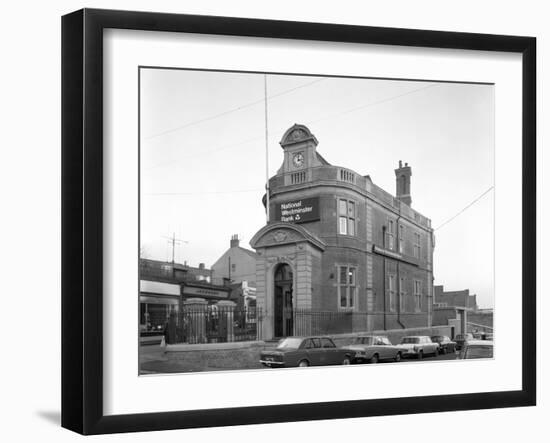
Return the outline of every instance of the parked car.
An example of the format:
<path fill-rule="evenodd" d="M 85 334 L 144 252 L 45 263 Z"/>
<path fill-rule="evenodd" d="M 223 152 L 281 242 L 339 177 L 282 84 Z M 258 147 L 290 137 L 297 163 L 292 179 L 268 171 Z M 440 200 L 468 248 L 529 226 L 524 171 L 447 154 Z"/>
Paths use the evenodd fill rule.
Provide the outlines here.
<path fill-rule="evenodd" d="M 474 338 L 472 334 L 471 333 L 467 333 L 465 334 L 460 334 L 456 335 L 455 339 L 454 339 L 456 343 L 456 349 L 459 350 L 469 341 L 473 340 Z"/>
<path fill-rule="evenodd" d="M 274 368 L 277 367 L 301 367 L 327 365 L 348 365 L 352 363 L 354 352 L 346 348 L 337 347 L 329 337 L 315 336 L 308 337 L 289 337 L 282 339 L 274 349 L 268 349 L 261 352 L 260 357 L 260 363 L 265 366 Z"/>
<path fill-rule="evenodd" d="M 356 352 L 353 358 L 353 362 L 360 363 L 368 362 L 371 363 L 377 363 L 382 360 L 389 360 L 400 361 L 406 349 L 393 345 L 386 336 L 365 335 L 365 336 L 357 336 L 347 348 Z"/>
<path fill-rule="evenodd" d="M 429 336 L 407 336 L 403 337 L 399 346 L 405 349 L 402 355 L 404 357 L 416 357 L 421 360 L 425 355 L 431 354 L 437 356 L 439 352 L 439 343 L 433 343 Z"/>
<path fill-rule="evenodd" d="M 454 353 L 456 348 L 456 342 L 452 341 L 448 336 L 438 335 L 431 337 L 432 342 L 440 344 L 439 345 L 439 353 L 443 354 L 450 353 Z"/>
<path fill-rule="evenodd" d="M 460 359 L 468 359 L 489 358 L 493 358 L 493 341 L 487 340 L 469 340 L 463 347 L 457 358 Z"/>

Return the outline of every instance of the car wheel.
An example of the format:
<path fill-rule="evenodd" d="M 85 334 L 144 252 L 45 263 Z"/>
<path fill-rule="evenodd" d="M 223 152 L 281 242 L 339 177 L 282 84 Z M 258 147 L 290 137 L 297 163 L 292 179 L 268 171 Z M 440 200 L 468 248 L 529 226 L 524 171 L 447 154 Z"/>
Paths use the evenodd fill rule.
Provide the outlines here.
<path fill-rule="evenodd" d="M 417 358 L 420 359 L 418 360 L 423 359 L 423 352 L 421 349 L 418 353 Z"/>
<path fill-rule="evenodd" d="M 375 364 L 379 362 L 379 358 L 378 354 L 374 354 L 369 361 L 369 363 L 373 363 Z"/>
<path fill-rule="evenodd" d="M 395 357 L 394 360 L 396 362 L 402 361 L 401 360 L 401 352 L 398 352 Z"/>
<path fill-rule="evenodd" d="M 342 365 L 349 365 L 351 364 L 351 360 L 347 355 L 342 362 Z"/>
<path fill-rule="evenodd" d="M 309 366 L 309 362 L 306 360 L 302 360 L 298 363 L 298 367 L 307 367 Z"/>

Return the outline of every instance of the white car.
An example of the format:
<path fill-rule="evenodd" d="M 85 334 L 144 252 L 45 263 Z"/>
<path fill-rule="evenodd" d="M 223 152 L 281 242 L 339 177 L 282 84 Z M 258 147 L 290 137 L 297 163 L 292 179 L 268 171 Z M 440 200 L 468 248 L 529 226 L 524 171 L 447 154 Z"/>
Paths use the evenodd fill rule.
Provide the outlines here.
<path fill-rule="evenodd" d="M 493 341 L 485 340 L 469 340 L 466 344 L 461 350 L 460 355 L 456 358 L 462 359 L 493 358 Z"/>
<path fill-rule="evenodd" d="M 439 352 L 439 344 L 433 342 L 429 336 L 407 336 L 402 338 L 401 342 L 399 345 L 399 347 L 404 349 L 403 354 L 404 357 L 415 357 L 421 359 L 426 355 L 432 355 L 437 356 Z"/>
<path fill-rule="evenodd" d="M 351 344 L 346 346 L 347 349 L 355 351 L 355 355 L 353 361 L 357 363 L 369 362 L 370 363 L 377 363 L 380 361 L 387 360 L 400 361 L 404 350 L 399 346 L 393 346 L 392 344 L 386 336 L 378 336 L 366 335 L 356 337 Z"/>

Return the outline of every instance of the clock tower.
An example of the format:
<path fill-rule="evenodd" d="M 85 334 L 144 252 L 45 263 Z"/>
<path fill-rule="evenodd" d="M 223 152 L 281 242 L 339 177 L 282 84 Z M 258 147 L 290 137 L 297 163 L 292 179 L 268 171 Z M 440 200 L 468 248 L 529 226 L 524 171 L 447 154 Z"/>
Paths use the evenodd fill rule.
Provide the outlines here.
<path fill-rule="evenodd" d="M 283 164 L 277 174 L 286 174 L 304 171 L 312 167 L 321 166 L 324 164 L 319 158 L 316 149 L 318 142 L 316 138 L 306 126 L 299 124 L 295 124 L 286 131 L 281 140 L 280 144 L 284 151 L 284 159 Z"/>

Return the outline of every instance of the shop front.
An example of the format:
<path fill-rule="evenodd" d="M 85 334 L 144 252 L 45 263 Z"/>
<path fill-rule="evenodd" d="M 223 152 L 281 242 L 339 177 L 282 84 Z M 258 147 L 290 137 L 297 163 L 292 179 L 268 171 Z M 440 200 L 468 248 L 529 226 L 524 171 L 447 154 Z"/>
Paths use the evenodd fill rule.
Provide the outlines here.
<path fill-rule="evenodd" d="M 143 335 L 149 335 L 157 333 L 163 333 L 164 328 L 172 312 L 178 312 L 180 297 L 180 285 L 176 284 L 145 280 L 140 280 L 140 330 Z"/>

